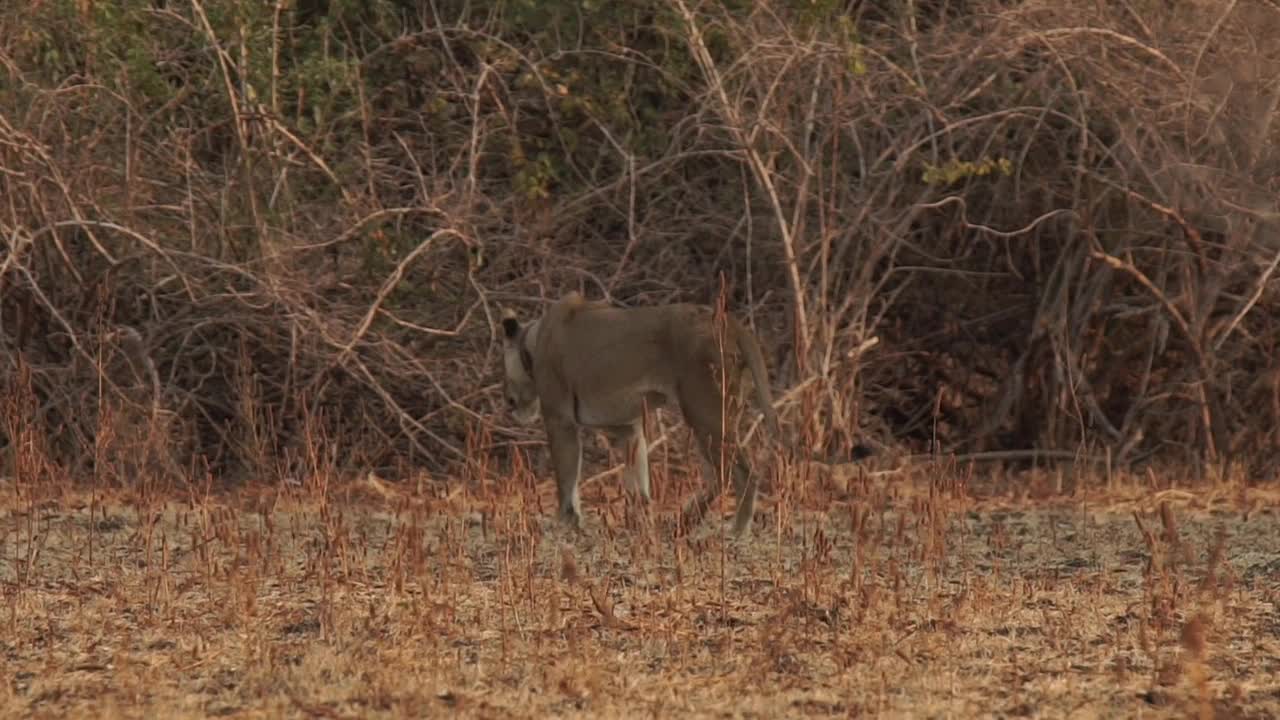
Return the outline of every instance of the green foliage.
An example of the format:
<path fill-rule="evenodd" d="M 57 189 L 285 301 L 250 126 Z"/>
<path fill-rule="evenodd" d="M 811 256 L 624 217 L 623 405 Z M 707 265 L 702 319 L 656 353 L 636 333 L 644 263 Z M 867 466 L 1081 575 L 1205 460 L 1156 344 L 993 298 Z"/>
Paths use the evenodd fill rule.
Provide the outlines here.
<path fill-rule="evenodd" d="M 357 100 L 356 85 L 359 75 L 358 59 L 351 57 L 337 57 L 319 52 L 301 55 L 292 72 L 282 84 L 282 90 L 293 106 L 301 105 L 305 110 L 296 116 L 299 130 L 307 134 L 325 129 L 335 117 L 350 111 Z"/>
<path fill-rule="evenodd" d="M 848 15 L 840 14 L 838 24 L 847 57 L 847 69 L 855 76 L 860 77 L 866 74 L 867 68 L 863 58 L 862 47 L 856 28 Z"/>
<path fill-rule="evenodd" d="M 546 197 L 558 183 L 571 181 L 576 175 L 568 171 L 570 163 L 589 166 L 621 160 L 599 129 L 605 127 L 626 151 L 642 157 L 663 153 L 667 139 L 663 131 L 664 119 L 675 109 L 688 108 L 687 87 L 696 86 L 699 72 L 680 37 L 683 25 L 670 4 L 644 0 L 624 0 L 620 2 L 516 0 L 508 4 L 502 36 L 521 42 L 534 66 L 521 66 L 513 86 L 528 99 L 526 109 L 544 107 L 551 114 L 530 116 L 520 134 L 521 153 L 513 151 L 510 158 L 515 190 L 528 197 Z"/>
<path fill-rule="evenodd" d="M 1012 162 L 1005 158 L 993 159 L 985 157 L 977 162 L 957 160 L 953 159 L 940 166 L 927 165 L 922 178 L 927 185 L 951 185 L 966 179 L 976 177 L 984 177 L 994 172 L 1008 177 L 1012 172 Z"/>
<path fill-rule="evenodd" d="M 73 0 L 53 0 L 43 4 L 29 5 L 21 10 L 11 10 L 14 16 L 3 18 L 6 22 L 0 28 L 11 31 L 8 50 L 18 64 L 36 82 L 46 82 L 66 76 L 81 69 L 86 52 L 84 39 L 80 34 L 67 32 L 67 28 L 74 28 L 80 23 Z"/>
<path fill-rule="evenodd" d="M 549 197 L 551 184 L 557 178 L 557 168 L 550 155 L 546 152 L 540 152 L 531 160 L 525 160 L 522 155 L 516 155 L 513 161 L 516 171 L 513 183 L 515 191 L 526 199 L 544 199 Z"/>
<path fill-rule="evenodd" d="M 687 114 L 704 79 L 688 51 L 683 18 L 672 4 L 655 0 L 442 0 L 427 14 L 412 0 L 295 0 L 278 13 L 273 2 L 206 2 L 202 5 L 209 28 L 191 3 L 172 4 L 157 13 L 152 0 L 80 3 L 75 0 L 50 0 L 15 11 L 21 65 L 48 87 L 75 73 L 112 89 L 142 117 L 159 113 L 163 122 L 146 124 L 148 132 L 166 133 L 183 124 L 198 135 L 202 162 L 219 161 L 237 146 L 227 80 L 242 112 L 272 111 L 302 144 L 320 155 L 341 181 L 365 172 L 370 128 L 427 130 L 432 144 L 451 148 L 469 140 L 474 100 L 469 97 L 483 67 L 493 74 L 490 86 L 510 111 L 512 125 L 485 139 L 483 172 L 523 199 L 544 200 L 579 190 L 621 170 L 626 155 L 653 159 L 669 151 L 671 121 Z M 857 32 L 839 0 L 809 0 L 779 6 L 800 28 L 846 47 L 850 73 L 865 73 Z M 742 52 L 724 21 L 747 20 L 757 9 L 747 0 L 700 7 L 704 39 L 717 62 L 729 64 Z M 291 184 L 284 203 L 338 196 L 330 181 Z M 258 143 L 271 133 L 253 133 L 248 160 L 275 152 Z M 488 88 L 479 97 L 484 115 L 492 111 Z M 270 162 L 259 163 L 264 181 L 274 171 Z M 304 161 L 291 177 L 315 171 Z M 259 204 L 283 210 L 279 197 Z M 462 30 L 442 34 L 438 25 Z"/>

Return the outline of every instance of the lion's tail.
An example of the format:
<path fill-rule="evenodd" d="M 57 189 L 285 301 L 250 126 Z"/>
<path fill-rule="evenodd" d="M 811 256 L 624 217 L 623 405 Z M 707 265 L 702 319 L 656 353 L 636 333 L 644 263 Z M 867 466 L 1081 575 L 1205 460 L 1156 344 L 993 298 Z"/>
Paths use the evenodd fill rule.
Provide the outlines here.
<path fill-rule="evenodd" d="M 776 411 L 773 406 L 772 395 L 766 366 L 759 343 L 747 329 L 735 320 L 733 324 L 733 331 L 738 348 L 745 358 L 749 370 L 751 374 L 757 403 L 764 417 L 767 429 L 775 440 L 780 442 L 782 438 Z"/>

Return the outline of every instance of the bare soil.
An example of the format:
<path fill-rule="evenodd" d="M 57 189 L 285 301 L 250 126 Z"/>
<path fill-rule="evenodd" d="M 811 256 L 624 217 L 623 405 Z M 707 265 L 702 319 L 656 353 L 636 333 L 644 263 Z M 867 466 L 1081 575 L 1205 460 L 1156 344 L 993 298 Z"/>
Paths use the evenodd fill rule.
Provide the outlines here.
<path fill-rule="evenodd" d="M 1260 718 L 1280 716 L 1280 515 L 1274 494 L 1251 488 L 1156 491 L 1134 482 L 1128 490 L 1044 497 L 937 479 L 922 472 L 863 480 L 842 491 L 785 492 L 765 499 L 749 541 L 727 539 L 728 514 L 684 540 L 667 530 L 680 498 L 661 498 L 647 519 L 628 509 L 611 480 L 585 489 L 586 531 L 573 536 L 551 523 L 552 484 L 480 487 L 377 480 L 207 494 L 194 489 L 155 496 L 1 485 L 0 579 L 4 600 L 0 715 L 7 717 L 543 717 L 1179 717 Z"/>

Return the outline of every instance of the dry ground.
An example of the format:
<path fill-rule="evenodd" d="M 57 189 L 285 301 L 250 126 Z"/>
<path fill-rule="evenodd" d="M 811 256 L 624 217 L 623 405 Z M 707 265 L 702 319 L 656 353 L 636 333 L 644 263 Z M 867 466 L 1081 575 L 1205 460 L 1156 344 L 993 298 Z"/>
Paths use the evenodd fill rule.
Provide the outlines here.
<path fill-rule="evenodd" d="M 458 714 L 479 717 L 1186 717 L 1209 712 L 1218 717 L 1280 717 L 1280 517 L 1272 490 L 1158 490 L 1137 481 L 1112 492 L 1012 497 L 994 480 L 964 482 L 924 469 L 854 482 L 851 488 L 793 491 L 765 500 L 751 541 L 735 546 L 710 522 L 691 540 L 673 541 L 664 528 L 679 499 L 659 497 L 656 526 L 628 514 L 613 482 L 594 483 L 584 493 L 588 532 L 571 538 L 546 521 L 554 503 L 551 482 L 460 488 L 458 484 L 353 482 L 211 494 L 194 489 L 150 495 L 28 488 L 0 479 L 0 578 L 3 596 L 1 717 L 428 717 Z"/>

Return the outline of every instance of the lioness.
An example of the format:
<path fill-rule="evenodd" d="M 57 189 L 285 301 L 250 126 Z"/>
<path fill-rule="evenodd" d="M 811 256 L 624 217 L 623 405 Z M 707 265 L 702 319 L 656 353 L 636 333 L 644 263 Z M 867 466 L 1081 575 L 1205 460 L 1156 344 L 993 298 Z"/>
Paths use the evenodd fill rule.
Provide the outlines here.
<path fill-rule="evenodd" d="M 580 525 L 579 482 L 581 470 L 580 427 L 604 430 L 617 443 L 626 442 L 625 485 L 648 501 L 649 479 L 643 408 L 675 403 L 692 429 L 710 469 L 705 490 L 685 511 L 686 528 L 698 524 L 720 492 L 720 458 L 729 460 L 738 501 L 734 525 L 735 535 L 741 536 L 750 530 L 757 487 L 736 443 L 721 443 L 723 418 L 737 418 L 742 370 L 750 370 L 755 400 L 775 441 L 780 438 L 763 356 L 754 336 L 733 317 L 724 317 L 722 341 L 711 307 L 686 304 L 621 309 L 598 301 L 587 301 L 574 291 L 551 305 L 541 317 L 524 326 L 510 309 L 503 310 L 505 395 L 511 414 L 519 423 L 532 424 L 542 417 L 557 478 L 560 519 L 575 528 Z M 722 415 L 722 379 L 729 390 L 729 415 Z"/>

